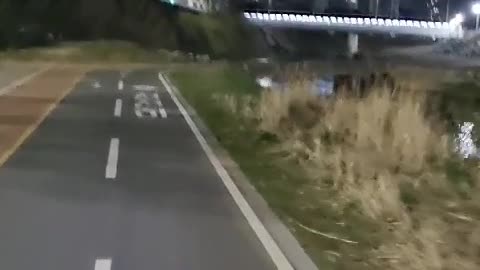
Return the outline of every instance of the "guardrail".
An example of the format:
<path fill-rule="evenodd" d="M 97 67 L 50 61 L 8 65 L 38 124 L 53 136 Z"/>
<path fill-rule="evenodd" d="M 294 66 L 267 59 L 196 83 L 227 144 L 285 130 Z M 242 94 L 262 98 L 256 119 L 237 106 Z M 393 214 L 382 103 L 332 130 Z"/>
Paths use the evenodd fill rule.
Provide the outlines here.
<path fill-rule="evenodd" d="M 287 13 L 244 12 L 244 17 L 251 22 L 258 24 L 289 27 L 287 26 L 314 28 L 336 31 L 357 32 L 387 32 L 393 34 L 402 34 L 428 36 L 434 38 L 461 38 L 463 35 L 462 25 L 454 21 L 449 23 L 445 22 L 439 22 L 415 20 L 395 19 L 389 19 L 369 17 L 333 16 L 325 15 L 314 15 Z"/>

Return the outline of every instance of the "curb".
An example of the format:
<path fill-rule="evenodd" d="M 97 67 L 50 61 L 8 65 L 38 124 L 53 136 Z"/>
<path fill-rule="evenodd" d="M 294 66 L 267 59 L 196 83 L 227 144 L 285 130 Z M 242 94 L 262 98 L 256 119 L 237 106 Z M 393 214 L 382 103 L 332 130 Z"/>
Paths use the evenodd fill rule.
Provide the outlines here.
<path fill-rule="evenodd" d="M 274 239 L 279 247 L 296 270 L 319 270 L 297 240 L 283 222 L 275 215 L 261 195 L 257 191 L 236 163 L 219 143 L 215 137 L 195 111 L 185 99 L 177 88 L 172 82 L 167 73 L 165 78 L 180 102 L 185 108 L 192 119 L 214 152 L 218 157 L 222 165 L 228 172 L 234 181 L 240 191 L 253 209 L 255 213 L 260 220 Z"/>

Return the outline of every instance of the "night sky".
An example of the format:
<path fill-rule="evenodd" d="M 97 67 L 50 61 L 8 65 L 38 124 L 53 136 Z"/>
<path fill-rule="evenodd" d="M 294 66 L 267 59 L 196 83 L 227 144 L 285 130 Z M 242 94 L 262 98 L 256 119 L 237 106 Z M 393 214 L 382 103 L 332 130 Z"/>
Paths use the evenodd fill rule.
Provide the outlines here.
<path fill-rule="evenodd" d="M 456 11 L 460 11 L 461 10 L 464 12 L 470 12 L 471 4 L 476 1 L 468 0 L 450 0 L 451 5 L 454 7 L 455 7 Z"/>

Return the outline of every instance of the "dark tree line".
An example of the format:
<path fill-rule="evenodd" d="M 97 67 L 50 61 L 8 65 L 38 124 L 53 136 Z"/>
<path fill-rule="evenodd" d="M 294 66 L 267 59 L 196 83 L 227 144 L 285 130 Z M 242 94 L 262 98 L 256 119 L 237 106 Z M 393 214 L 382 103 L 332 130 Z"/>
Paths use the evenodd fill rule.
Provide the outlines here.
<path fill-rule="evenodd" d="M 36 32 L 43 33 L 56 40 L 82 40 L 113 39 L 134 41 L 147 48 L 164 48 L 172 50 L 181 50 L 196 53 L 207 53 L 213 56 L 222 57 L 240 57 L 245 54 L 248 41 L 248 32 L 241 23 L 238 16 L 234 14 L 223 15 L 219 14 L 198 15 L 157 0 L 0 0 L 0 45 L 13 47 L 20 32 L 34 28 Z"/>

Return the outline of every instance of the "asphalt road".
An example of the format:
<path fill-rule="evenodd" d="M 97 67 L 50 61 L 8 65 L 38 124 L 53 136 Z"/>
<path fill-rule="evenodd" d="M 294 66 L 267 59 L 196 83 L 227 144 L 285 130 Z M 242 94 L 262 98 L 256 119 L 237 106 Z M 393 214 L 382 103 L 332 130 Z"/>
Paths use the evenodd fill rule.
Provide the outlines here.
<path fill-rule="evenodd" d="M 274 264 L 227 191 L 178 109 L 163 87 L 155 70 L 135 70 L 125 74 L 115 71 L 96 71 L 88 74 L 52 113 L 33 135 L 0 169 L 0 269 L 11 270 L 145 270 L 149 269 L 202 270 L 237 270 L 275 269 Z"/>

